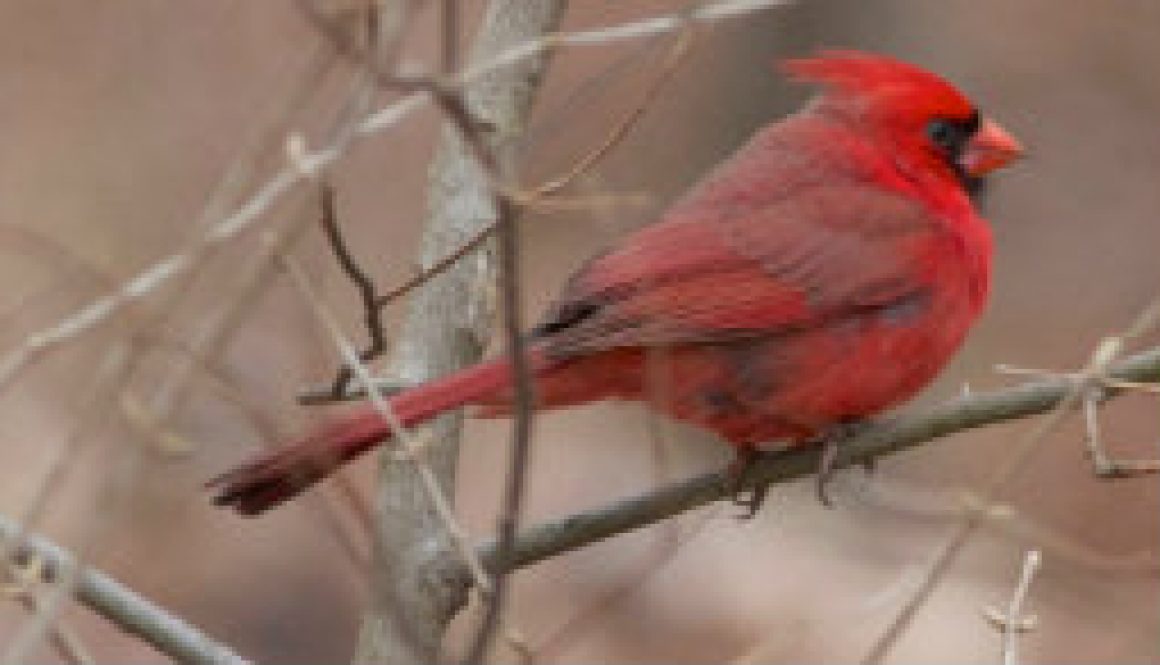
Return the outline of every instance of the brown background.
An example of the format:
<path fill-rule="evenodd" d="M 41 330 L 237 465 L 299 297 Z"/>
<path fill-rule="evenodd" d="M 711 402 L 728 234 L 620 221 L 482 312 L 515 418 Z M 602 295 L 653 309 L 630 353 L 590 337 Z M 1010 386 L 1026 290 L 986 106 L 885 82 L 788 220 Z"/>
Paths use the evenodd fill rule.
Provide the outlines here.
<path fill-rule="evenodd" d="M 1031 158 L 1002 176 L 987 201 L 997 235 L 996 288 L 990 311 L 954 364 L 924 399 L 1004 385 L 993 363 L 1052 368 L 1078 367 L 1101 336 L 1122 328 L 1157 291 L 1160 194 L 1160 74 L 1159 5 L 1145 0 L 893 0 L 876 2 L 809 2 L 718 25 L 698 35 L 693 55 L 638 127 L 585 186 L 591 191 L 645 194 L 649 204 L 608 211 L 535 215 L 525 222 L 530 317 L 583 257 L 654 214 L 757 127 L 803 99 L 769 71 L 775 57 L 823 46 L 850 46 L 892 53 L 946 73 L 1030 146 Z M 5 349 L 190 241 L 203 202 L 237 153 L 291 91 L 317 38 L 288 2 L 90 3 L 43 0 L 0 3 L 0 271 L 0 347 Z M 554 560 L 516 575 L 512 620 L 546 661 L 587 662 L 850 661 L 864 654 L 952 528 L 962 492 L 982 485 L 1029 422 L 965 434 L 885 461 L 871 483 L 850 471 L 835 486 L 836 510 L 819 507 L 807 482 L 780 487 L 759 519 L 740 525 L 718 506 Z M 80 432 L 40 530 L 71 546 L 88 546 L 92 562 L 262 663 L 348 660 L 366 591 L 307 501 L 249 523 L 210 508 L 198 484 L 251 450 L 260 437 L 249 417 L 202 378 L 172 426 L 196 446 L 187 457 L 146 456 L 138 469 L 123 463 L 141 440 L 114 410 L 84 415 L 98 369 L 128 329 L 123 323 L 97 331 L 48 356 L 0 396 L 0 512 L 21 515 L 61 446 Z M 981 618 L 981 607 L 1006 601 L 1026 548 L 1043 547 L 1045 560 L 1029 601 L 1040 628 L 1021 639 L 1027 662 L 1138 662 L 1157 659 L 1158 498 L 1155 481 L 1098 482 L 1089 475 L 1076 426 L 1054 434 L 1008 495 L 1021 528 L 989 528 L 976 535 L 892 656 L 899 662 L 984 662 L 998 659 L 999 634 Z M 637 406 L 599 405 L 538 419 L 528 519 L 542 520 L 640 491 L 658 479 L 646 418 Z M 430 111 L 357 148 L 333 173 L 352 243 L 383 284 L 409 276 L 436 118 Z M 656 43 L 577 49 L 559 55 L 529 134 L 525 172 L 528 182 L 557 173 L 600 138 L 639 95 L 666 46 Z M 285 432 L 295 432 L 323 415 L 293 404 L 293 393 L 330 375 L 336 356 L 283 275 L 258 299 L 217 365 L 233 389 Z M 130 314 L 137 323 L 163 314 L 167 339 L 194 340 L 257 250 L 252 232 L 212 259 L 184 293 L 168 287 Z M 492 526 L 503 474 L 505 422 L 472 423 L 461 464 L 459 513 L 482 538 Z M 1125 454 L 1157 454 L 1156 400 L 1131 396 L 1106 413 L 1109 441 Z M 360 332 L 357 302 L 311 229 L 296 250 L 352 335 Z M 728 452 L 705 435 L 662 424 L 670 473 L 684 475 L 721 465 Z M 65 613 L 102 662 L 159 659 L 82 609 Z M 599 26 L 675 9 L 678 3 L 574 1 L 565 28 Z M 341 67 L 318 84 L 318 96 L 294 121 L 309 137 L 333 114 L 351 73 Z M 132 390 L 144 397 L 177 363 L 171 350 L 141 351 Z M 431 61 L 435 23 L 426 15 L 408 43 L 408 58 Z M 275 208 L 259 229 L 311 212 L 305 190 Z M 0 636 L 12 636 L 27 619 L 13 602 L 0 607 Z M 558 628 L 582 611 L 596 616 L 562 639 Z M 373 464 L 363 462 L 352 475 L 369 489 Z M 278 165 L 276 155 L 263 161 L 255 184 Z M 620 587 L 630 589 L 614 602 L 592 607 Z"/>

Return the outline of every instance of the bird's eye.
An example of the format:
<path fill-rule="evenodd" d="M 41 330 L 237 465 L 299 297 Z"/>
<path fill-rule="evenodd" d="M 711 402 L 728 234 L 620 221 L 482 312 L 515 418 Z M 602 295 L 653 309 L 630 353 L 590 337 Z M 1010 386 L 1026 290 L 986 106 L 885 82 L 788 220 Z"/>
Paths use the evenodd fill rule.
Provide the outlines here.
<path fill-rule="evenodd" d="M 970 139 L 978 130 L 981 121 L 977 110 L 969 118 L 963 119 L 937 118 L 930 121 L 926 126 L 926 135 L 934 145 L 951 157 L 956 157 L 963 150 Z"/>
<path fill-rule="evenodd" d="M 926 128 L 927 136 L 936 146 L 950 154 L 954 154 L 960 150 L 968 136 L 960 123 L 945 119 L 936 119 L 929 122 Z"/>

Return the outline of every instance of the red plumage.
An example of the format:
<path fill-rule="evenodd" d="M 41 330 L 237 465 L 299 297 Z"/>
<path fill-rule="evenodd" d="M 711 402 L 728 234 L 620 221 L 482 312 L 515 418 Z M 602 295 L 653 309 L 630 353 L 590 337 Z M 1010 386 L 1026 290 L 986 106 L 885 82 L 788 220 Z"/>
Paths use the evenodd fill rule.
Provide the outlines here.
<path fill-rule="evenodd" d="M 991 233 L 968 197 L 975 180 L 1019 155 L 1019 145 L 994 123 L 982 120 L 967 98 L 935 74 L 890 58 L 851 52 L 828 52 L 818 57 L 787 61 L 782 67 L 796 79 L 823 84 L 823 92 L 801 112 L 763 129 L 653 224 L 634 233 L 578 270 L 532 337 L 530 356 L 538 408 L 547 409 L 605 399 L 646 400 L 649 386 L 664 380 L 666 400 L 653 406 L 675 418 L 715 432 L 743 452 L 767 441 L 804 442 L 842 424 L 863 419 L 910 397 L 930 381 L 952 356 L 985 304 L 990 281 Z M 216 501 L 253 515 L 294 496 L 348 460 L 390 438 L 390 427 L 366 406 L 327 428 L 210 481 L 220 491 Z M 509 363 L 497 358 L 393 396 L 388 403 L 405 426 L 415 426 L 447 410 L 470 404 L 484 405 L 484 415 L 504 415 L 511 386 Z M 647 354 L 663 348 L 662 377 L 646 377 Z"/>

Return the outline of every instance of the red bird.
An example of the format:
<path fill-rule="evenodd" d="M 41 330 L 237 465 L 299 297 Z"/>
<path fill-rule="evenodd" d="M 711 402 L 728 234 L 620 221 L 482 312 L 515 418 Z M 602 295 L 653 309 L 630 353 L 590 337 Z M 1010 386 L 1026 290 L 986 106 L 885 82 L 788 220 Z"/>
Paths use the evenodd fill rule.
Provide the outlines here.
<path fill-rule="evenodd" d="M 970 198 L 984 175 L 1016 159 L 1023 150 L 1013 137 L 982 115 L 962 93 L 937 75 L 889 57 L 837 50 L 782 63 L 793 79 L 822 85 L 822 92 L 799 113 L 764 128 L 658 219 L 587 262 L 569 281 L 558 301 L 528 340 L 537 409 L 549 409 L 606 399 L 641 400 L 677 419 L 717 433 L 747 459 L 766 442 L 798 444 L 823 440 L 914 395 L 937 375 L 959 346 L 984 307 L 989 292 L 992 237 Z M 301 440 L 229 472 L 209 483 L 220 491 L 214 501 L 248 515 L 260 513 L 302 492 L 344 463 L 392 438 L 390 426 L 368 406 Z M 508 412 L 514 375 L 506 358 L 484 362 L 393 396 L 388 403 L 404 426 L 416 426 L 450 409 L 475 404 L 491 417 Z M 651 376 L 646 357 L 654 349 L 664 349 L 663 376 Z M 664 401 L 648 403 L 648 389 L 656 379 L 667 385 Z"/>

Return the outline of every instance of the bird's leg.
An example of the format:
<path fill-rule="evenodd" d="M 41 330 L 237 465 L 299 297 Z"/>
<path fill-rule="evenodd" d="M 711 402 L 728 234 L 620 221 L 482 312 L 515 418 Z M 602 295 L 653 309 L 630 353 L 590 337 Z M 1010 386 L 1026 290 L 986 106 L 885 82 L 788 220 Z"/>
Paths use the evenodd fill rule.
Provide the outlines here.
<path fill-rule="evenodd" d="M 828 495 L 827 486 L 832 477 L 835 470 L 835 466 L 842 444 L 856 436 L 870 425 L 870 421 L 849 421 L 836 424 L 827 429 L 824 434 L 820 436 L 818 442 L 822 447 L 822 451 L 816 481 L 816 491 L 818 499 L 825 507 L 832 508 L 833 504 Z M 874 471 L 874 460 L 870 458 L 861 463 L 868 474 Z"/>
<path fill-rule="evenodd" d="M 728 488 L 732 496 L 733 503 L 745 509 L 743 513 L 738 515 L 738 519 L 745 520 L 752 519 L 760 509 L 766 499 L 771 482 L 767 481 L 757 483 L 747 490 L 743 484 L 747 472 L 761 456 L 761 452 L 757 448 L 746 446 L 736 448 L 736 457 L 727 468 Z"/>

